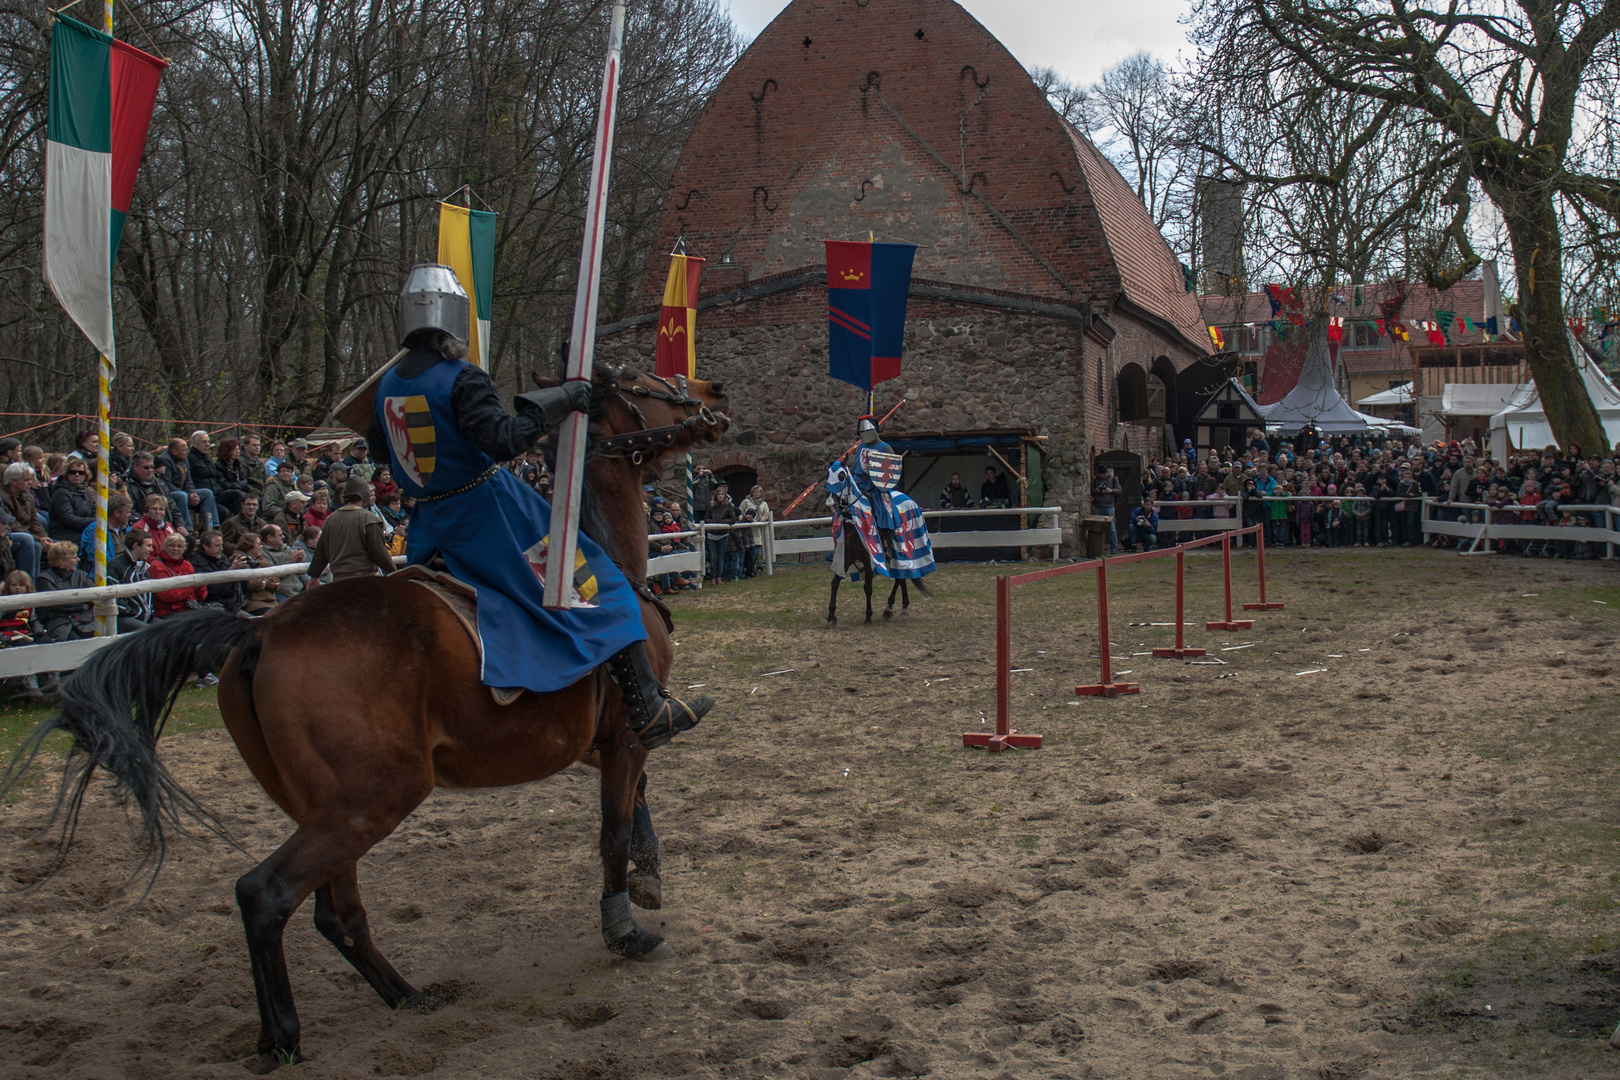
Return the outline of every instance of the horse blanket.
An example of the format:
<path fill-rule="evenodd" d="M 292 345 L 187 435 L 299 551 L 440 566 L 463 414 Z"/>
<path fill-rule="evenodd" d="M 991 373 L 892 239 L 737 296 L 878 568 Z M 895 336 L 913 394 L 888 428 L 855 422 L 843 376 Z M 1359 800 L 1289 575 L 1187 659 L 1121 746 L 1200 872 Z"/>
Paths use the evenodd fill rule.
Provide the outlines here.
<path fill-rule="evenodd" d="M 853 531 L 868 553 L 876 574 L 895 579 L 916 579 L 932 572 L 936 567 L 920 505 L 898 489 L 887 492 L 897 523 L 893 535 L 894 550 L 893 559 L 885 550 L 871 502 L 856 488 L 848 470 L 836 461 L 830 469 L 827 484 L 829 499 L 841 513 L 835 513 L 833 528 L 834 545 L 832 571 L 835 576 L 843 578 L 844 548 L 853 522 Z"/>

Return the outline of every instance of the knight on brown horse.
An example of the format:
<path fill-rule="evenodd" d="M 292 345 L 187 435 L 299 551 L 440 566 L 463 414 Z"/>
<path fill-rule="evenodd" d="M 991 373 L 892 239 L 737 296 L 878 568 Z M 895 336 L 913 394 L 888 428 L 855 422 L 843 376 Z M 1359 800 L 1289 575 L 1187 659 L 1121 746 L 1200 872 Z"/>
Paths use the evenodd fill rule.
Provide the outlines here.
<path fill-rule="evenodd" d="M 642 476 L 663 457 L 720 437 L 727 424 L 720 384 L 691 380 L 679 390 L 657 377 L 598 368 L 587 395 L 579 386 L 526 396 L 515 419 L 500 408 L 487 377 L 447 358 L 445 337 L 428 338 L 439 350 L 379 380 L 374 390 L 404 431 L 385 428 L 383 441 L 397 464 L 409 455 L 420 500 L 410 542 L 427 542 L 476 587 L 483 649 L 451 606 L 406 575 L 347 579 L 295 597 L 262 619 L 244 620 L 215 609 L 181 614 L 101 648 L 62 685 L 60 714 L 38 726 L 0 781 L 0 797 L 18 782 L 50 733 L 63 730 L 73 741 L 59 800 L 66 858 L 74 822 L 97 768 L 109 774 L 140 820 L 157 864 L 184 814 L 218 826 L 161 765 L 156 746 L 177 691 L 192 674 L 216 670 L 221 715 L 252 775 L 296 827 L 285 843 L 235 883 L 261 1019 L 260 1067 L 298 1061 L 301 1030 L 281 942 L 285 924 L 313 894 L 315 924 L 391 1008 L 433 1009 L 445 1003 L 407 983 L 374 944 L 358 886 L 357 862 L 437 788 L 501 787 L 543 779 L 580 760 L 601 769 L 601 933 L 610 952 L 629 959 L 668 955 L 661 936 L 637 924 L 630 907 L 660 907 L 659 849 L 645 798 L 647 753 L 708 711 L 707 698 L 681 704 L 662 690 L 673 655 L 665 617 L 648 596 L 628 608 L 631 627 L 597 624 L 606 594 L 646 577 L 646 523 L 641 501 Z M 522 654 L 516 667 L 493 663 L 494 635 L 516 624 L 510 609 L 496 627 L 484 615 L 503 600 L 529 619 L 529 608 L 496 588 L 526 574 L 550 523 L 542 502 L 509 492 L 510 473 L 480 464 L 522 449 L 555 417 L 585 403 L 590 411 L 583 531 L 592 541 L 574 584 L 590 607 L 561 616 L 590 626 L 595 653 Z M 468 564 L 479 549 L 450 531 L 458 503 L 484 508 L 466 518 L 467 527 L 500 535 L 481 566 Z M 488 685 L 525 688 L 507 705 L 498 704 Z M 335 638 L 356 643 L 334 664 L 329 643 Z M 494 558 L 518 563 L 490 569 Z"/>
<path fill-rule="evenodd" d="M 624 575 L 587 534 L 580 537 L 574 579 L 574 608 L 560 612 L 543 607 L 543 581 L 551 513 L 543 498 L 496 463 L 520 457 L 571 411 L 588 411 L 592 387 L 583 379 L 518 395 L 516 417 L 505 412 L 489 374 L 464 360 L 471 305 L 457 278 L 448 267 L 432 264 L 412 268 L 398 301 L 398 332 L 403 350 L 377 383 L 369 443 L 386 447 L 397 484 L 413 501 L 406 560 L 413 566 L 441 560 L 452 575 L 478 590 L 478 628 L 484 651 L 483 683 L 493 687 L 555 693 L 606 663 L 628 707 L 631 727 L 650 750 L 697 724 L 714 702 L 705 696 L 689 704 L 669 696 L 648 662 L 636 593 Z"/>

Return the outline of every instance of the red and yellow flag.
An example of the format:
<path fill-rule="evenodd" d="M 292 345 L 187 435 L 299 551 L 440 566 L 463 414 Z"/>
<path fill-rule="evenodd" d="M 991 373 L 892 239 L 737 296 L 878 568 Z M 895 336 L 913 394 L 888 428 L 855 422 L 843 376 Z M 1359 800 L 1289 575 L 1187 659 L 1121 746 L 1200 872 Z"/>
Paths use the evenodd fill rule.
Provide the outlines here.
<path fill-rule="evenodd" d="M 655 371 L 658 376 L 669 378 L 680 376 L 695 377 L 695 337 L 697 302 L 702 267 L 705 260 L 696 256 L 672 255 L 670 268 L 659 316 L 656 339 Z"/>

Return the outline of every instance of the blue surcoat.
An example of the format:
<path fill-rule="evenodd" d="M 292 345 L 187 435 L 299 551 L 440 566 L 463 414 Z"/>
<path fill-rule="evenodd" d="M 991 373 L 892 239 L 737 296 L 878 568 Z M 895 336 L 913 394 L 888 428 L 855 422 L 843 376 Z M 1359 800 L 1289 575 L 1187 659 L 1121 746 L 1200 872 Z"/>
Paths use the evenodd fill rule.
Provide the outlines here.
<path fill-rule="evenodd" d="M 385 434 L 394 478 L 404 494 L 417 499 L 408 528 L 407 562 L 418 565 L 439 554 L 451 574 L 477 588 L 478 627 L 484 644 L 483 684 L 548 692 L 571 686 L 624 647 L 646 638 L 635 592 L 601 548 L 581 532 L 577 541 L 590 569 L 574 578 L 592 605 L 554 612 L 543 607 L 543 558 L 535 546 L 549 535 L 551 506 L 466 437 L 457 421 L 451 393 L 457 379 L 470 365 L 447 360 L 433 364 L 412 379 L 402 377 L 397 366 L 383 377 L 377 391 L 378 420 Z"/>

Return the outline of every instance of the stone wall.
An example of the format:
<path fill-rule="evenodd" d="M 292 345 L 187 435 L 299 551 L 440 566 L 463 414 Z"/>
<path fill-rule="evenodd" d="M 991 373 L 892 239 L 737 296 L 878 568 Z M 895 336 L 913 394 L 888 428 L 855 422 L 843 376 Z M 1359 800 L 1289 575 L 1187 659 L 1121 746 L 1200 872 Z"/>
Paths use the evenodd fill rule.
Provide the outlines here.
<path fill-rule="evenodd" d="M 906 403 L 884 429 L 890 435 L 996 430 L 1043 436 L 1044 503 L 1064 507 L 1064 530 L 1072 537 L 1076 516 L 1084 511 L 1090 460 L 1083 379 L 1085 353 L 1079 321 L 1061 316 L 1001 310 L 977 304 L 913 297 L 909 305 L 902 375 L 877 387 L 876 408 L 880 416 L 903 397 Z M 700 316 L 697 374 L 702 378 L 722 381 L 729 395 L 732 427 L 720 443 L 697 458 L 715 468 L 739 463 L 757 471 L 773 505 L 780 509 L 806 487 L 824 477 L 827 464 L 855 441 L 855 420 L 866 410 L 865 394 L 826 375 L 826 292 L 819 282 L 776 295 L 708 308 Z M 651 322 L 601 336 L 596 355 L 606 362 L 648 365 L 654 349 Z M 919 492 L 923 502 L 931 502 L 931 492 Z"/>

